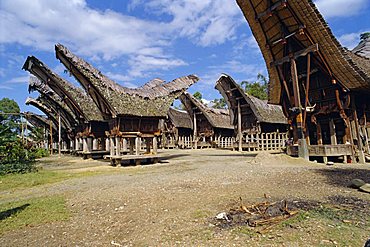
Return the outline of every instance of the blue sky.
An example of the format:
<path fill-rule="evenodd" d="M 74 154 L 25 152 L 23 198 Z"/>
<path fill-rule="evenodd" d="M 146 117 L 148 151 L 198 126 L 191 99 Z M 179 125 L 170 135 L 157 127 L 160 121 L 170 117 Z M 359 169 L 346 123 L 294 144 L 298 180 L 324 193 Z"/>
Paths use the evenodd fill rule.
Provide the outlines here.
<path fill-rule="evenodd" d="M 27 87 L 29 74 L 21 69 L 27 55 L 34 55 L 63 77 L 74 83 L 73 78 L 63 73 L 65 68 L 55 57 L 53 44 L 62 43 L 97 68 L 103 73 L 123 86 L 134 87 L 139 86 L 156 77 L 169 81 L 181 76 L 195 73 L 202 79 L 190 88 L 190 92 L 200 91 L 205 99 L 209 100 L 222 97 L 214 88 L 215 82 L 221 73 L 227 73 L 239 82 L 243 80 L 254 80 L 259 72 L 266 75 L 265 63 L 246 21 L 234 0 L 113 0 L 0 0 L 0 98 L 7 97 L 15 99 L 23 110 L 40 112 L 33 107 L 28 107 L 24 103 L 28 96 L 37 97 L 37 93 L 28 94 Z M 317 0 L 315 2 L 337 38 L 343 45 L 351 49 L 359 42 L 359 34 L 370 30 L 370 0 Z"/>

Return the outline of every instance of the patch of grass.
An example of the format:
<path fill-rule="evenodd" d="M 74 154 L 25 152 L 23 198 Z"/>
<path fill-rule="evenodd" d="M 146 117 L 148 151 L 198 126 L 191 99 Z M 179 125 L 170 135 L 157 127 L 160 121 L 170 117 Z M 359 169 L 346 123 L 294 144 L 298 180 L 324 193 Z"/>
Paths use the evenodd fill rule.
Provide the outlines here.
<path fill-rule="evenodd" d="M 310 218 L 310 213 L 306 211 L 298 211 L 300 212 L 296 215 L 281 222 L 281 226 L 286 227 L 296 224 L 298 224 Z"/>
<path fill-rule="evenodd" d="M 24 174 L 11 174 L 3 176 L 0 176 L 0 191 L 13 190 L 27 188 L 47 184 L 54 183 L 69 179 L 98 175 L 115 173 L 115 171 L 81 171 L 77 172 L 72 170 L 68 171 L 59 171 L 41 170 L 37 172 L 28 173 Z"/>
<path fill-rule="evenodd" d="M 252 238 L 253 237 L 257 236 L 258 235 L 257 230 L 257 229 L 249 227 L 250 226 L 242 226 L 235 228 L 233 231 L 233 233 L 242 234 Z"/>
<path fill-rule="evenodd" d="M 64 197 L 60 196 L 53 196 L 47 197 L 36 198 L 14 202 L 2 204 L 0 204 L 0 235 L 7 231 L 18 229 L 28 226 L 32 226 L 44 223 L 66 220 L 69 218 L 70 214 L 66 208 L 66 203 Z"/>
<path fill-rule="evenodd" d="M 0 176 L 0 191 L 8 190 L 13 189 L 11 190 L 22 188 L 27 188 L 44 184 L 52 183 L 75 177 L 77 177 L 73 174 L 62 172 L 58 172 L 48 171 L 40 170 L 42 171 L 23 174 L 11 174 L 3 176 Z"/>
<path fill-rule="evenodd" d="M 210 216 L 209 215 L 212 213 L 210 211 L 198 209 L 197 210 L 193 212 L 193 218 L 198 219 L 206 218 Z"/>

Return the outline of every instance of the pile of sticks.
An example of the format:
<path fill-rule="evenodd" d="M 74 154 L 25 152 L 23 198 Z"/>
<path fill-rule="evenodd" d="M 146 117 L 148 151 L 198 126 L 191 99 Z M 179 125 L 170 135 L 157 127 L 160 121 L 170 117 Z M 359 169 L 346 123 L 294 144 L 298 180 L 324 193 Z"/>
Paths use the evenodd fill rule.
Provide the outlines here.
<path fill-rule="evenodd" d="M 248 205 L 244 204 L 242 198 L 239 198 L 239 202 L 236 207 L 232 208 L 226 215 L 225 220 L 221 219 L 218 225 L 222 227 L 229 226 L 244 225 L 248 225 L 252 227 L 263 226 L 267 226 L 274 225 L 295 215 L 299 212 L 297 208 L 292 203 L 285 200 L 278 201 L 274 202 L 269 202 L 267 201 Z"/>

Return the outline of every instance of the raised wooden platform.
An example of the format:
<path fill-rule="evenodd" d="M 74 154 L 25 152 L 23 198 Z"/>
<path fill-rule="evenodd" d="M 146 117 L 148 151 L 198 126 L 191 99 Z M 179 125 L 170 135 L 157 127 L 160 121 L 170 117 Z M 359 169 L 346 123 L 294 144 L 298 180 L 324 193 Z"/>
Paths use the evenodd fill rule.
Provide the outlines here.
<path fill-rule="evenodd" d="M 88 158 L 95 159 L 101 159 L 105 156 L 103 155 L 107 155 L 111 152 L 104 150 L 98 150 L 90 152 L 79 151 L 76 153 L 84 158 L 82 159 L 90 159 Z"/>
<path fill-rule="evenodd" d="M 347 156 L 352 156 L 352 146 L 347 144 L 339 144 L 335 145 L 310 145 L 308 146 L 309 156 L 312 157 L 323 157 L 324 161 L 324 163 L 327 163 L 327 158 L 329 157 L 333 157 L 344 156 L 344 160 L 346 161 L 347 160 Z M 287 154 L 293 156 L 298 156 L 298 146 L 288 146 L 287 149 Z"/>
<path fill-rule="evenodd" d="M 123 161 L 127 161 L 131 164 L 132 163 L 136 165 L 141 165 L 142 160 L 143 161 L 146 161 L 146 163 L 154 164 L 159 162 L 161 158 L 164 158 L 164 156 L 156 154 L 157 155 L 152 154 L 148 155 L 144 154 L 142 155 L 123 155 L 119 156 L 111 155 L 104 155 L 104 159 L 108 159 L 111 161 L 111 165 L 115 166 L 120 165 L 121 165 Z"/>

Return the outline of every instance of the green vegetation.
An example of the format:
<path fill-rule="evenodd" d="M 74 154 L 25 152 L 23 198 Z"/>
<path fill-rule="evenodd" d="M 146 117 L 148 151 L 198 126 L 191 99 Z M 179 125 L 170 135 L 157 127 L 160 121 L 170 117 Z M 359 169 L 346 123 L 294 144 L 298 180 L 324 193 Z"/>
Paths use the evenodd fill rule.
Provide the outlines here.
<path fill-rule="evenodd" d="M 201 101 L 202 99 L 202 94 L 198 91 L 193 94 L 194 98 L 195 98 Z"/>
<path fill-rule="evenodd" d="M 223 98 L 219 98 L 221 99 L 215 99 L 210 102 L 213 104 L 212 107 L 218 109 L 225 109 L 227 105 L 225 99 Z"/>
<path fill-rule="evenodd" d="M 363 40 L 364 40 L 370 37 L 370 32 L 366 32 L 361 34 L 360 35 L 360 39 Z"/>
<path fill-rule="evenodd" d="M 260 73 L 258 73 L 257 78 L 258 79 L 254 82 L 242 81 L 240 84 L 244 89 L 246 93 L 262 100 L 266 100 L 268 97 L 268 82 L 266 77 Z"/>
<path fill-rule="evenodd" d="M 64 197 L 60 196 L 53 196 L 47 197 L 36 198 L 14 202 L 8 203 L 0 204 L 0 234 L 10 230 L 19 229 L 28 226 L 34 226 L 39 224 L 52 222 L 57 221 L 67 220 L 70 215 L 66 207 L 66 203 Z"/>
<path fill-rule="evenodd" d="M 23 137 L 24 133 L 23 128 L 23 124 L 21 121 L 20 109 L 17 103 L 13 100 L 6 98 L 0 99 L 0 176 L 12 173 L 24 173 L 36 171 L 34 162 L 36 158 L 45 157 L 48 153 L 43 149 L 35 148 L 32 143 L 24 141 Z M 42 141 L 43 135 L 42 130 L 35 128 L 30 136 L 38 142 Z"/>

